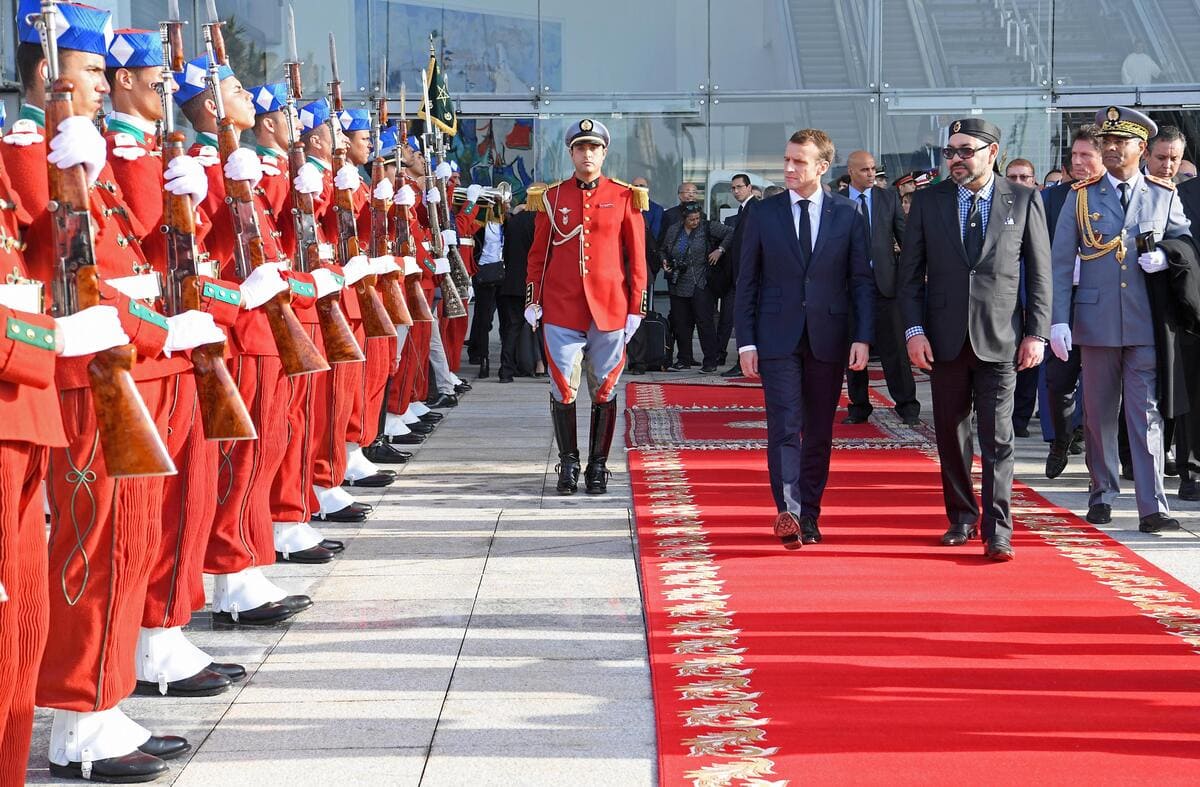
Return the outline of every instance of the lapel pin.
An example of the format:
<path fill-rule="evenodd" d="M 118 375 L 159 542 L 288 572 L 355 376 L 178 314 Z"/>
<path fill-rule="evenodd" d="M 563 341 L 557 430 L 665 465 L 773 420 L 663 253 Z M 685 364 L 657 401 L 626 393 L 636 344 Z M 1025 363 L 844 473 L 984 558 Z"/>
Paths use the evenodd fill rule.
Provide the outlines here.
<path fill-rule="evenodd" d="M 1093 212 L 1090 216 L 1091 220 L 1094 221 L 1098 220 L 1102 218 L 1102 214 L 1098 212 Z"/>

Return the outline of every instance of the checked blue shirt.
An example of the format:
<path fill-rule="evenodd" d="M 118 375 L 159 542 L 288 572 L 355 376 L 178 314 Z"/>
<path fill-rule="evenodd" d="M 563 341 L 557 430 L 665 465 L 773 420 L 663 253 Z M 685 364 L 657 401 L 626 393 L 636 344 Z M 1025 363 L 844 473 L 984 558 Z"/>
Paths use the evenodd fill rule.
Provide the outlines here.
<path fill-rule="evenodd" d="M 972 200 L 974 193 L 960 185 L 957 190 L 957 203 L 960 226 L 960 238 L 965 244 L 965 236 Z M 978 192 L 979 196 L 979 208 L 983 234 L 986 235 L 995 184 L 995 177 L 994 173 L 986 186 Z M 905 334 L 906 341 L 915 336 L 924 334 L 923 327 L 918 325 L 907 328 Z"/>

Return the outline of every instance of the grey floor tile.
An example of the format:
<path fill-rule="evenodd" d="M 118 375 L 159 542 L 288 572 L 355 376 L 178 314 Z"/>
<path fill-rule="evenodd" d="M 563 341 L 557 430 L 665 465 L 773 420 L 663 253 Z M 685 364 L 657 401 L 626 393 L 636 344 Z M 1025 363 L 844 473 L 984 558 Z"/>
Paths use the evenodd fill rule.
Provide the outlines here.
<path fill-rule="evenodd" d="M 201 752 L 268 752 L 278 750 L 317 750 L 403 748 L 421 748 L 427 746 L 432 736 L 442 702 L 439 698 L 435 700 L 416 699 L 333 702 L 253 703 L 235 703 L 203 745 Z"/>
<path fill-rule="evenodd" d="M 426 749 L 380 748 L 346 748 L 334 750 L 301 748 L 289 750 L 275 750 L 268 753 L 239 751 L 229 752 L 205 750 L 194 756 L 175 784 L 179 787 L 262 787 L 266 785 L 390 785 L 404 787 L 418 785 L 426 760 Z"/>

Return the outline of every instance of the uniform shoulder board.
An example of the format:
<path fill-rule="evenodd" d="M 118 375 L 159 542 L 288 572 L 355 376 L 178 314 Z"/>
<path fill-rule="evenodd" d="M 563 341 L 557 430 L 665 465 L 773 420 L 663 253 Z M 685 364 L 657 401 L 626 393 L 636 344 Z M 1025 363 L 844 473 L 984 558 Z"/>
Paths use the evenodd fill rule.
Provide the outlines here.
<path fill-rule="evenodd" d="M 197 153 L 196 159 L 203 167 L 210 167 L 220 163 L 220 157 L 218 149 L 213 146 L 206 145 L 200 147 Z"/>
<path fill-rule="evenodd" d="M 9 132 L 2 140 L 7 144 L 22 147 L 29 146 L 37 142 L 42 142 L 44 138 L 35 122 L 25 117 L 16 121 Z"/>
<path fill-rule="evenodd" d="M 647 188 L 639 186 L 635 186 L 615 178 L 610 179 L 619 186 L 629 189 L 633 192 L 632 197 L 636 206 L 639 211 L 645 211 L 649 209 L 649 194 Z"/>
<path fill-rule="evenodd" d="M 1169 190 L 1176 190 L 1176 184 L 1172 181 L 1155 176 L 1147 175 L 1144 177 L 1149 181 Z"/>
<path fill-rule="evenodd" d="M 1079 190 L 1097 182 L 1104 176 L 1102 175 L 1096 175 L 1096 176 L 1082 180 L 1075 181 L 1071 185 L 1072 190 Z"/>
<path fill-rule="evenodd" d="M 560 185 L 563 181 L 559 181 L 544 188 L 529 188 L 527 191 L 527 203 L 530 210 L 541 212 L 547 212 L 545 200 L 546 193 Z"/>

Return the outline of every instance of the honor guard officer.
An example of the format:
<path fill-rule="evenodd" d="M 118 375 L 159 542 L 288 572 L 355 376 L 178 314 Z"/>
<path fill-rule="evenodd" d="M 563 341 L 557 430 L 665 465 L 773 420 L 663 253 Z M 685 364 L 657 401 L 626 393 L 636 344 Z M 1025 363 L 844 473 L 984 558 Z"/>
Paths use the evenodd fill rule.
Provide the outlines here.
<path fill-rule="evenodd" d="M 1140 531 L 1151 532 L 1179 529 L 1179 522 L 1170 516 L 1162 481 L 1164 461 L 1163 430 L 1156 349 L 1156 329 L 1149 290 L 1152 277 L 1169 276 L 1166 253 L 1158 246 L 1162 240 L 1190 236 L 1190 227 L 1172 182 L 1141 174 L 1139 162 L 1157 128 L 1151 119 L 1134 109 L 1112 106 L 1096 113 L 1105 174 L 1074 183 L 1058 220 L 1052 245 L 1054 289 L 1051 348 L 1065 362 L 1074 342 L 1081 347 L 1087 459 L 1091 482 L 1087 521 L 1098 525 L 1111 521 L 1111 505 L 1119 492 L 1118 415 L 1122 400 L 1130 444 Z M 1078 287 L 1071 286 L 1077 255 L 1080 262 Z"/>
<path fill-rule="evenodd" d="M 615 386 L 625 362 L 625 345 L 637 330 L 647 310 L 648 300 L 642 211 L 649 205 L 647 191 L 601 175 L 611 135 L 600 122 L 585 118 L 569 128 L 565 139 L 575 169 L 574 177 L 548 187 L 543 193 L 529 193 L 529 206 L 537 212 L 534 243 L 528 258 L 525 319 L 533 327 L 543 320 L 547 362 L 551 380 L 552 416 L 559 455 L 557 491 L 565 495 L 577 491 L 580 462 L 577 442 L 575 401 L 584 363 L 588 368 L 588 382 L 593 401 L 589 451 L 585 479 L 588 493 L 605 493 L 608 474 L 606 463 L 616 422 Z"/>

